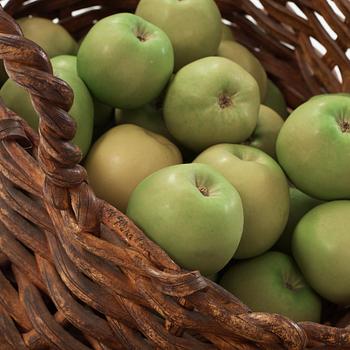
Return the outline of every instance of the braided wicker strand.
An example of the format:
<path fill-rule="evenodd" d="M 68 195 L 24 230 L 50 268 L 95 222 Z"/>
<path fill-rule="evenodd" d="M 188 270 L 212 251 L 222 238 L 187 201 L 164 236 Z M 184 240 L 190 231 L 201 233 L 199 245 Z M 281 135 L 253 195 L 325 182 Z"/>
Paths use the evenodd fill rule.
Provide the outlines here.
<path fill-rule="evenodd" d="M 69 86 L 52 75 L 51 67 L 45 53 L 33 43 L 22 38 L 19 29 L 8 15 L 0 11 L 0 56 L 4 58 L 10 77 L 29 90 L 36 109 L 41 117 L 39 139 L 16 114 L 0 105 L 0 250 L 0 331 L 0 349 L 156 349 L 319 349 L 350 349 L 350 330 L 309 323 L 295 323 L 281 316 L 252 312 L 232 295 L 195 272 L 183 271 L 158 247 L 146 238 L 140 230 L 121 212 L 95 197 L 87 184 L 85 171 L 77 164 L 80 159 L 80 152 L 68 142 L 74 135 L 75 126 L 66 111 L 71 107 L 72 95 Z M 306 40 L 301 33 L 295 41 L 285 28 L 279 39 L 293 40 L 298 48 L 295 53 L 278 42 L 268 39 L 266 33 L 247 22 L 242 13 L 250 13 L 268 33 L 270 27 L 276 38 L 281 23 L 294 24 L 292 17 L 283 22 L 276 22 L 278 13 L 284 14 L 286 1 L 262 1 L 270 14 L 267 20 L 263 12 L 258 12 L 246 1 L 221 0 L 218 4 L 227 19 L 237 18 L 235 25 L 254 29 L 252 36 L 246 43 L 255 46 L 259 40 L 274 53 L 280 48 L 276 71 L 271 62 L 271 54 L 263 50 L 259 51 L 269 72 L 281 82 L 286 82 L 287 76 L 293 73 L 290 88 L 285 84 L 291 106 L 313 93 L 312 87 L 317 86 L 317 91 L 340 91 L 346 86 L 335 83 L 326 88 L 330 75 L 320 84 L 321 74 L 308 74 L 309 84 L 302 83 L 300 89 L 295 86 L 305 78 L 298 73 L 297 61 L 308 75 L 306 67 L 315 57 L 310 53 L 310 61 L 301 59 L 306 53 L 298 46 Z M 25 5 L 23 1 L 10 1 L 6 10 L 19 16 L 30 13 L 60 18 L 67 28 L 79 36 L 92 24 L 92 20 L 116 11 L 132 10 L 138 1 L 50 1 L 38 0 Z M 71 12 L 92 5 L 102 5 L 98 10 L 87 12 L 79 17 L 72 17 Z M 336 57 L 324 59 L 327 66 L 338 64 L 347 75 L 346 66 Z M 310 28 L 303 33 L 318 35 L 307 22 L 294 28 Z M 310 1 L 294 1 L 305 10 L 312 10 Z M 337 4 L 344 12 L 350 10 L 345 1 L 338 0 Z M 338 42 L 343 53 L 346 41 L 345 37 Z M 330 8 L 319 7 L 324 12 Z"/>

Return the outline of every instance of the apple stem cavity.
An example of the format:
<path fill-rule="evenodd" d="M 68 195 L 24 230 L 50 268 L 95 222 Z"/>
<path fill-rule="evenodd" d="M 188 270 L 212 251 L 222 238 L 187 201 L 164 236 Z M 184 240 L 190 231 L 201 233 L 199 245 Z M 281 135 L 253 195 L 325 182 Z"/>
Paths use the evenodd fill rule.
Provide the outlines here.
<path fill-rule="evenodd" d="M 202 185 L 200 185 L 196 187 L 198 188 L 198 189 L 203 196 L 208 197 L 209 197 L 209 192 L 208 188 Z"/>
<path fill-rule="evenodd" d="M 350 122 L 347 120 L 341 120 L 339 123 L 340 128 L 343 133 L 350 133 Z"/>
<path fill-rule="evenodd" d="M 221 109 L 224 109 L 229 107 L 233 105 L 232 96 L 231 96 L 226 93 L 223 93 L 219 95 L 218 99 L 218 103 Z"/>
<path fill-rule="evenodd" d="M 140 28 L 137 28 L 135 32 L 135 34 L 137 38 L 140 42 L 146 42 L 149 38 L 149 34 L 145 32 L 146 31 Z"/>

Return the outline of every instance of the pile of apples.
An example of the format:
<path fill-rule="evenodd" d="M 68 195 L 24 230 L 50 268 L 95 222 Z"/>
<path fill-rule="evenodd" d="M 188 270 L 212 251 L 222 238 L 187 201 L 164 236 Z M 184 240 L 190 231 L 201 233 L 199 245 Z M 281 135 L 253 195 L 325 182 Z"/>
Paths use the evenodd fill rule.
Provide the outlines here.
<path fill-rule="evenodd" d="M 224 24 L 214 0 L 140 0 L 135 14 L 119 13 L 98 21 L 78 45 L 63 27 L 41 18 L 25 18 L 18 21 L 25 36 L 41 45 L 51 58 L 54 74 L 64 80 L 72 87 L 75 97 L 70 113 L 77 123 L 77 133 L 73 141 L 81 148 L 90 183 L 96 194 L 127 214 L 154 241 L 185 269 L 196 270 L 218 282 L 254 310 L 283 314 L 297 321 L 321 321 L 323 300 L 343 306 L 350 305 L 350 94 L 327 94 L 314 97 L 294 110 L 289 116 L 283 94 L 268 78 L 264 69 L 254 54 L 235 40 L 229 28 Z M 0 94 L 6 104 L 29 122 L 35 129 L 38 125 L 38 117 L 25 90 L 9 79 L 2 87 Z"/>

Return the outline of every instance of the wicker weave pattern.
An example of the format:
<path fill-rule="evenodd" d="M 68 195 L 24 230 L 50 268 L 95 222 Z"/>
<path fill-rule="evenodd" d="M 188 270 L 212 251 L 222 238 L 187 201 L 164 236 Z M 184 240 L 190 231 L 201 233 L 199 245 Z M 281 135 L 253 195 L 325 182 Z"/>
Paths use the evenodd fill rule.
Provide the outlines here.
<path fill-rule="evenodd" d="M 296 324 L 281 316 L 252 312 L 237 299 L 196 272 L 183 271 L 158 247 L 146 238 L 140 230 L 121 212 L 95 197 L 86 182 L 86 171 L 79 165 L 80 151 L 69 143 L 75 133 L 75 126 L 67 114 L 72 102 L 72 92 L 64 82 L 52 76 L 52 69 L 44 52 L 36 45 L 22 37 L 20 31 L 8 14 L 0 11 L 0 56 L 4 58 L 9 76 L 30 91 L 34 105 L 41 116 L 40 138 L 17 116 L 0 104 L 0 349 L 72 349 L 76 350 L 91 349 L 101 350 L 114 349 L 292 349 L 350 349 L 350 330 L 309 323 Z M 308 21 L 301 21 L 285 7 L 286 1 L 261 0 L 269 16 L 258 10 L 248 1 L 220 0 L 219 4 L 225 18 L 234 21 L 237 37 L 248 46 L 261 48 L 257 54 L 275 79 L 282 85 L 292 107 L 312 94 L 324 91 L 346 91 L 349 87 L 349 61 L 345 58 L 346 45 L 350 43 L 349 24 L 336 19 L 324 1 L 294 1 L 307 15 Z M 54 18 L 58 17 L 67 28 L 78 37 L 85 33 L 93 20 L 117 11 L 126 11 L 135 8 L 137 1 L 116 1 L 38 0 L 23 6 L 22 1 L 10 1 L 6 11 L 19 17 L 29 13 Z M 337 28 L 338 40 L 329 44 L 313 14 L 315 8 Z M 308 43 L 311 34 L 328 48 L 337 47 L 321 58 Z M 103 7 L 76 17 L 71 16 L 72 11 L 97 4 Z M 343 74 L 344 84 L 337 83 L 329 71 L 337 64 Z M 337 4 L 350 21 L 350 11 L 348 1 L 337 0 Z M 258 21 L 259 29 L 243 15 L 248 13 Z M 295 51 L 282 46 L 280 40 L 295 46 Z"/>

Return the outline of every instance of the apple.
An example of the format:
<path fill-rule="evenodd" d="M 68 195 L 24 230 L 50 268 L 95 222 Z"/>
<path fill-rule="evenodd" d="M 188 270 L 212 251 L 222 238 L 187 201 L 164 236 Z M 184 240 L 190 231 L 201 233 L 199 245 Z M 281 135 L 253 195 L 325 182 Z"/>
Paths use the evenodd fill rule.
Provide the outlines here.
<path fill-rule="evenodd" d="M 77 122 L 77 130 L 73 142 L 80 147 L 83 156 L 85 156 L 90 146 L 92 138 L 94 112 L 93 109 L 93 100 L 87 88 L 82 80 L 77 75 L 66 69 L 63 69 L 59 64 L 56 68 L 55 59 L 52 63 L 55 77 L 56 76 L 68 83 L 72 89 L 74 94 L 74 99 L 73 104 L 69 112 L 70 116 Z M 11 109 L 28 122 L 29 125 L 34 129 L 38 129 L 39 118 L 32 105 L 30 97 L 27 91 L 13 81 L 9 79 L 3 86 L 0 91 L 0 96 L 3 100 L 6 106 Z"/>
<path fill-rule="evenodd" d="M 303 321 L 310 321 L 319 323 L 321 318 L 321 299 L 309 286 L 303 277 L 297 266 L 289 256 L 279 252 L 270 251 L 260 256 L 248 260 L 235 263 L 227 271 L 220 280 L 220 284 L 226 289 L 233 294 L 255 312 L 260 312 L 275 313 L 286 316 L 296 322 Z"/>
<path fill-rule="evenodd" d="M 175 70 L 177 71 L 184 66 L 201 58 L 215 55 L 221 39 L 222 29 L 221 14 L 214 0 L 188 0 L 184 1 L 174 0 L 141 0 L 138 5 L 135 13 L 139 16 L 159 27 L 168 35 L 174 48 L 175 62 Z"/>
<path fill-rule="evenodd" d="M 79 75 L 85 82 L 94 96 L 101 102 L 117 108 L 138 108 L 148 103 L 157 97 L 166 85 L 173 71 L 174 61 L 174 54 L 170 40 L 164 32 L 152 24 L 137 16 L 127 13 L 120 13 L 107 17 L 97 22 L 88 33 L 81 44 L 78 53 L 78 59 L 77 63 Z"/>
<path fill-rule="evenodd" d="M 234 35 L 229 25 L 222 23 L 222 34 L 221 41 L 226 41 L 226 40 L 230 41 L 234 41 L 235 39 Z"/>
<path fill-rule="evenodd" d="M 97 196 L 105 200 L 125 213 L 127 206 L 131 194 L 134 189 L 145 177 L 162 168 L 181 163 L 182 157 L 180 152 L 175 145 L 162 136 L 149 131 L 135 125 L 125 124 L 113 128 L 109 130 L 98 139 L 91 149 L 87 157 L 85 164 L 90 183 Z"/>
<path fill-rule="evenodd" d="M 17 20 L 17 22 L 21 28 L 23 33 L 26 38 L 31 40 L 38 44 L 47 54 L 51 58 L 60 55 L 72 55 L 76 54 L 78 48 L 78 44 L 66 29 L 59 24 L 54 23 L 49 19 L 37 17 L 25 17 Z"/>
<path fill-rule="evenodd" d="M 277 112 L 284 120 L 288 117 L 289 113 L 287 109 L 286 101 L 280 89 L 269 79 L 267 79 L 267 86 L 265 98 L 263 102 L 263 104 L 271 108 Z"/>
<path fill-rule="evenodd" d="M 288 220 L 287 224 L 284 231 L 274 247 L 274 250 L 278 250 L 287 254 L 291 254 L 291 243 L 294 230 L 296 226 L 303 216 L 313 208 L 323 203 L 323 202 L 317 199 L 311 197 L 302 192 L 293 186 L 289 188 L 290 204 L 290 208 Z"/>
<path fill-rule="evenodd" d="M 289 209 L 289 196 L 287 179 L 278 164 L 270 157 L 260 150 L 246 145 L 222 144 L 210 147 L 199 155 L 193 162 L 203 163 L 211 166 L 218 171 L 236 188 L 240 195 L 242 200 L 244 213 L 244 226 L 242 238 L 234 258 L 240 259 L 253 257 L 263 253 L 274 245 L 283 231 L 287 222 Z"/>
<path fill-rule="evenodd" d="M 51 63 L 56 67 L 56 69 L 62 70 L 61 69 L 67 70 L 74 74 L 78 76 L 77 67 L 77 57 L 73 55 L 59 55 L 51 59 Z"/>
<path fill-rule="evenodd" d="M 128 216 L 144 231 L 146 235 L 164 249 L 174 261 L 186 269 L 191 270 L 198 270 L 204 275 L 211 275 L 216 273 L 224 267 L 234 255 L 242 235 L 243 221 L 243 212 L 240 196 L 233 186 L 220 174 L 209 166 L 202 164 L 183 164 L 162 169 L 149 176 L 138 185 L 132 194 L 127 211 Z"/>
<path fill-rule="evenodd" d="M 276 151 L 278 160 L 293 184 L 303 192 L 315 198 L 326 200 L 345 199 L 350 198 L 350 164 L 349 160 L 350 146 L 350 95 L 330 94 L 311 99 L 293 111 L 284 124 L 279 134 L 276 145 Z"/>
<path fill-rule="evenodd" d="M 195 151 L 200 151 L 212 145 L 225 142 L 234 143 L 240 143 L 247 139 L 255 129 L 257 122 L 260 102 L 258 85 L 252 76 L 237 64 L 227 59 L 219 57 L 207 57 L 187 65 L 178 72 L 168 88 L 164 105 L 164 116 L 166 125 L 171 134 L 183 145 Z"/>
<path fill-rule="evenodd" d="M 271 157 L 276 158 L 275 146 L 278 135 L 281 128 L 284 122 L 282 118 L 273 110 L 267 106 L 261 105 L 259 110 L 259 114 L 258 118 L 257 125 L 253 133 L 244 143 L 251 146 L 258 148 L 270 155 Z"/>
<path fill-rule="evenodd" d="M 100 129 L 105 128 L 108 123 L 112 120 L 113 114 L 113 108 L 107 105 L 100 102 L 95 98 L 93 96 L 94 110 L 94 129 Z M 62 55 L 54 57 L 51 61 L 52 63 L 57 69 L 62 70 L 62 69 L 67 70 L 78 76 L 77 67 L 77 57 L 70 55 Z"/>
<path fill-rule="evenodd" d="M 122 124 L 134 124 L 144 128 L 158 134 L 162 135 L 171 141 L 172 138 L 165 124 L 162 113 L 162 110 L 152 103 L 137 109 L 129 110 L 123 110 L 115 109 L 115 120 L 117 125 Z"/>
<path fill-rule="evenodd" d="M 266 94 L 267 80 L 267 76 L 265 70 L 257 58 L 246 48 L 237 42 L 230 40 L 232 41 L 222 41 L 218 49 L 218 56 L 227 58 L 238 64 L 254 77 L 258 84 L 261 100 L 262 102 L 264 99 Z"/>
<path fill-rule="evenodd" d="M 295 259 L 307 281 L 316 292 L 326 299 L 334 303 L 348 306 L 350 303 L 350 280 L 349 249 L 350 237 L 349 233 L 350 215 L 350 201 L 346 200 L 341 200 L 322 204 L 314 208 L 305 215 L 298 224 L 293 235 L 292 246 L 293 254 Z"/>
<path fill-rule="evenodd" d="M 37 114 L 32 105 L 30 97 L 26 90 L 12 80 L 8 79 L 1 88 L 0 92 L 0 96 L 6 106 L 24 119 L 34 130 L 38 129 L 39 119 Z"/>

